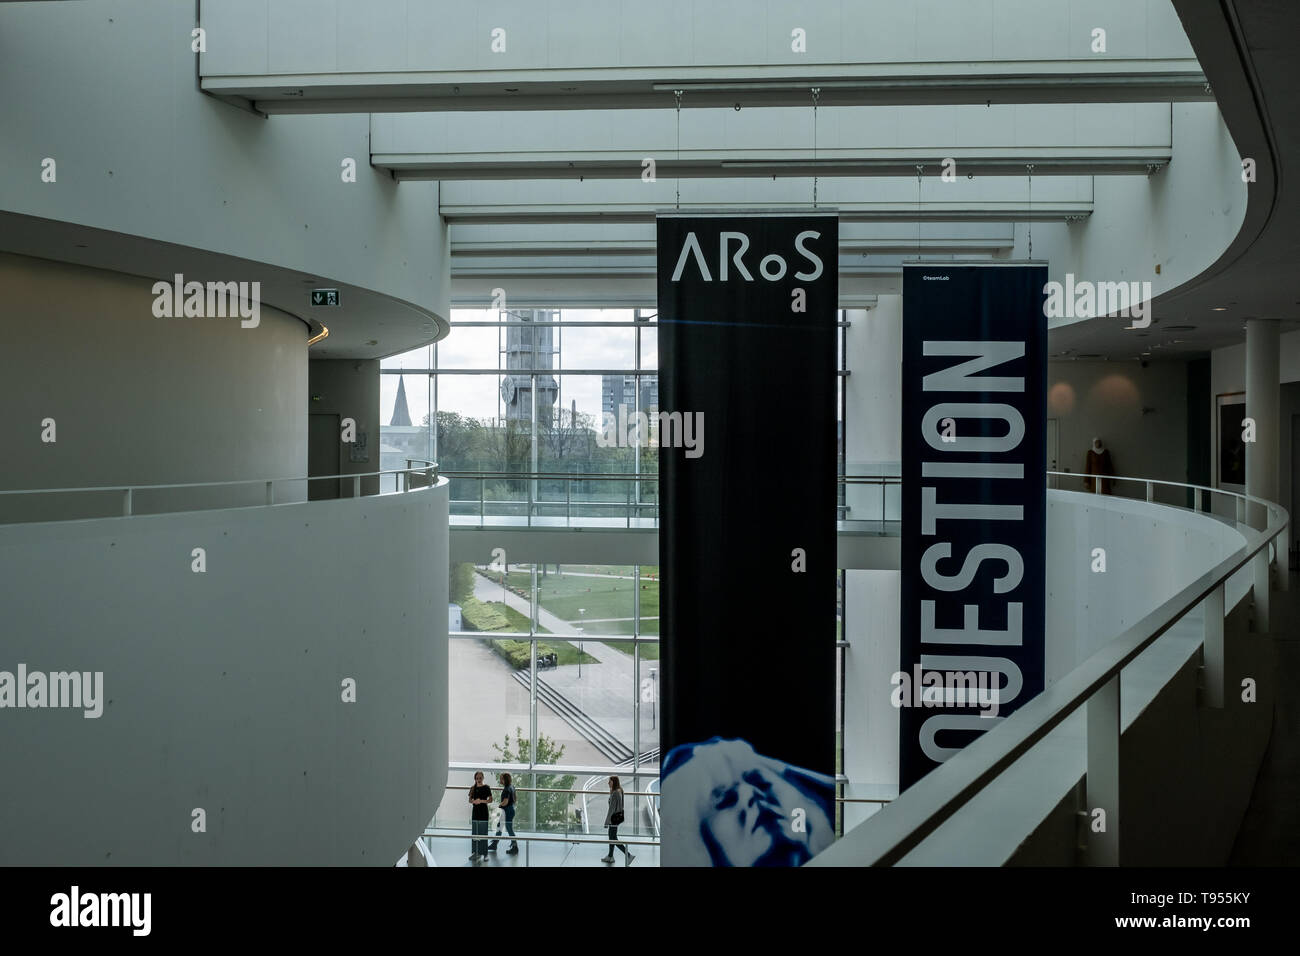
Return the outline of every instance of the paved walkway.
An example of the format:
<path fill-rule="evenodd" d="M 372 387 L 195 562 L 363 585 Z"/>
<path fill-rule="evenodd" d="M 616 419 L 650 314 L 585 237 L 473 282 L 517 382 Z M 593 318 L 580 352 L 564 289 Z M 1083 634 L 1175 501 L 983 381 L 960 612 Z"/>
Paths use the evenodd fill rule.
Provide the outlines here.
<path fill-rule="evenodd" d="M 553 634 L 580 645 L 584 651 L 597 658 L 596 664 L 566 665 L 539 672 L 539 677 L 631 749 L 635 749 L 633 737 L 634 699 L 637 695 L 633 656 L 601 642 L 582 638 L 574 625 L 539 606 L 538 623 Z M 530 602 L 476 573 L 474 583 L 474 596 L 483 601 L 502 601 L 526 617 L 531 613 Z M 657 717 L 651 702 L 642 701 L 640 748 L 643 752 L 658 746 Z M 642 677 L 647 680 L 658 667 L 658 661 L 643 661 Z M 647 693 L 657 692 L 657 683 L 653 679 Z"/>

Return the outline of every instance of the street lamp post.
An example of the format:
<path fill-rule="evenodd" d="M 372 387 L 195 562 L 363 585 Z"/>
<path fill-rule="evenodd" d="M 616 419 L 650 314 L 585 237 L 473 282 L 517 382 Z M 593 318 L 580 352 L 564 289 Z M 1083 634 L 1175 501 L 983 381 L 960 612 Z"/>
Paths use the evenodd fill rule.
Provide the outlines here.
<path fill-rule="evenodd" d="M 585 628 L 581 622 L 578 628 L 579 638 L 579 650 L 578 673 L 578 678 L 581 678 L 582 659 L 584 655 L 582 638 Z M 579 608 L 580 618 L 580 622 L 585 621 L 585 608 Z"/>
<path fill-rule="evenodd" d="M 651 669 L 650 674 L 652 681 L 652 729 L 656 729 L 657 711 L 657 669 Z"/>

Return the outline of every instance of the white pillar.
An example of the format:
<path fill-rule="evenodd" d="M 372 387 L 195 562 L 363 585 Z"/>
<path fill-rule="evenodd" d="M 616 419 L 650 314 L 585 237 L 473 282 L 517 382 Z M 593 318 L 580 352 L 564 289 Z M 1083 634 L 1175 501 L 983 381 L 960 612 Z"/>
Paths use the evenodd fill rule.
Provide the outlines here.
<path fill-rule="evenodd" d="M 847 310 L 846 363 L 850 373 L 846 381 L 846 473 L 850 475 L 875 474 L 897 475 L 901 454 L 901 420 L 902 296 L 881 294 L 875 307 L 868 310 Z M 846 501 L 850 508 L 849 520 L 899 520 L 901 500 L 896 487 L 883 497 L 880 485 L 850 485 L 846 489 Z"/>
<path fill-rule="evenodd" d="M 891 677 L 899 667 L 899 571 L 847 570 L 846 575 L 844 638 L 851 644 L 845 653 L 844 772 L 851 782 L 845 796 L 876 796 L 898 783 L 899 714 L 890 703 Z M 902 297 L 882 294 L 872 310 L 847 310 L 846 361 L 851 374 L 846 379 L 846 474 L 897 475 L 901 454 L 901 419 Z M 902 500 L 895 485 L 882 497 L 882 485 L 848 485 L 846 495 L 850 520 L 898 520 Z M 845 808 L 845 830 L 850 829 L 875 810 L 875 805 L 848 804 Z"/>
<path fill-rule="evenodd" d="M 1249 319 L 1246 324 L 1246 416 L 1255 422 L 1254 441 L 1245 443 L 1246 487 L 1248 494 L 1276 502 L 1279 497 L 1280 398 L 1279 323 L 1274 320 Z M 1256 625 L 1258 630 L 1268 631 L 1268 613 L 1267 576 L 1262 574 L 1263 584 L 1256 587 Z M 1247 510 L 1248 523 L 1257 529 L 1266 526 L 1267 516 L 1263 507 L 1251 503 Z"/>

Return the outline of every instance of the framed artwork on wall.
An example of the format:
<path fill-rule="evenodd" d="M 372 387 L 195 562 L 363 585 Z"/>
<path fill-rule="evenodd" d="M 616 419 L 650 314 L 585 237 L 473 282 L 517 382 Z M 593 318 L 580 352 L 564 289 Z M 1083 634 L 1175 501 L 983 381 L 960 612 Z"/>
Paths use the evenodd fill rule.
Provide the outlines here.
<path fill-rule="evenodd" d="M 1244 492 L 1246 480 L 1245 461 L 1245 444 L 1243 440 L 1243 424 L 1245 416 L 1245 392 L 1216 395 L 1217 417 L 1216 442 L 1217 446 L 1216 477 L 1216 486 Z"/>

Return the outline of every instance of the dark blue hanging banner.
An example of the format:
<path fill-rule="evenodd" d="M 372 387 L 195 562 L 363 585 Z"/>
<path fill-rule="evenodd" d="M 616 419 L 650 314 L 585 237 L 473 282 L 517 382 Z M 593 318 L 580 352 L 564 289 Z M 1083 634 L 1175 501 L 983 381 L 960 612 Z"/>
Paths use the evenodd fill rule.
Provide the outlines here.
<path fill-rule="evenodd" d="M 781 215 L 662 215 L 657 222 L 658 293 L 660 534 L 660 668 L 662 679 L 661 862 L 670 866 L 799 866 L 834 840 L 835 623 L 838 217 L 813 211 Z"/>
<path fill-rule="evenodd" d="M 911 265 L 904 267 L 902 447 L 901 664 L 893 679 L 893 704 L 900 709 L 900 788 L 908 787 L 1037 694 L 1044 687 L 1045 567 L 1046 322 L 1043 310 L 1047 268 L 1040 265 L 973 266 Z"/>

